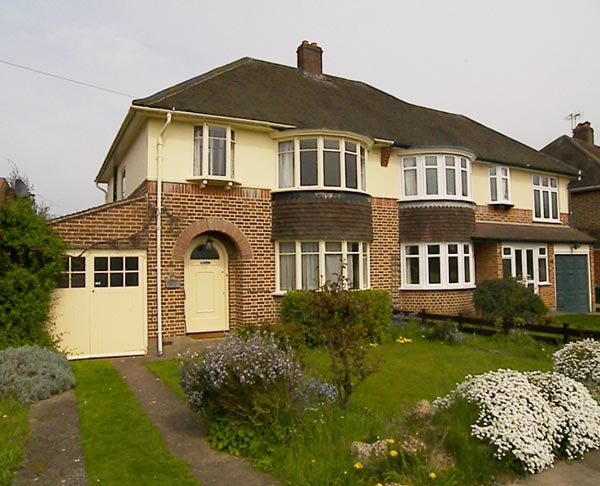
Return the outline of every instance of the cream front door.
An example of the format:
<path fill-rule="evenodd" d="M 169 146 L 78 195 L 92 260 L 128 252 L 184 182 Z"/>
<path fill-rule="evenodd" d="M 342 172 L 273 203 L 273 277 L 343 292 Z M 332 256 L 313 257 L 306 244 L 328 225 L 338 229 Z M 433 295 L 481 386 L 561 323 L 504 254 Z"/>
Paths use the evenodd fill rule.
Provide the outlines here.
<path fill-rule="evenodd" d="M 185 267 L 185 295 L 186 333 L 192 333 L 222 331 L 229 330 L 228 313 L 227 256 L 225 248 L 217 242 L 208 238 L 197 238 L 192 243 L 186 254 Z"/>

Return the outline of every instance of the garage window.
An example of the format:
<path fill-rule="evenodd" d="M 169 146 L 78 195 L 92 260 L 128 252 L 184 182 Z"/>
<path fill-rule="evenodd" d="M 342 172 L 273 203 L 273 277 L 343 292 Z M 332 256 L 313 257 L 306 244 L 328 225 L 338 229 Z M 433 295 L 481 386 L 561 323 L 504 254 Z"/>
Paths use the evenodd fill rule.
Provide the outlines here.
<path fill-rule="evenodd" d="M 138 257 L 123 257 L 119 256 L 115 257 L 95 257 L 94 262 L 94 287 L 137 287 L 139 284 L 139 266 Z"/>
<path fill-rule="evenodd" d="M 81 288 L 85 287 L 85 257 L 64 256 L 64 270 L 61 275 L 57 285 L 58 288 Z"/>

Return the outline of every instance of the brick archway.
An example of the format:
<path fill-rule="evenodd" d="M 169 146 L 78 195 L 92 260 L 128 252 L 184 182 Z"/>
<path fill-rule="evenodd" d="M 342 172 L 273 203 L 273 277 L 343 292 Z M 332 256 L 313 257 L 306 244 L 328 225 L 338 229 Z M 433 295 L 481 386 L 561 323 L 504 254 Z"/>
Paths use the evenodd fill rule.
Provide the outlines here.
<path fill-rule="evenodd" d="M 183 261 L 185 256 L 185 252 L 193 239 L 201 234 L 211 231 L 225 234 L 234 242 L 240 251 L 241 260 L 249 260 L 253 258 L 251 246 L 243 233 L 232 223 L 222 219 L 214 218 L 207 218 L 191 223 L 186 229 L 181 232 L 174 246 L 173 253 L 173 259 L 176 261 Z"/>

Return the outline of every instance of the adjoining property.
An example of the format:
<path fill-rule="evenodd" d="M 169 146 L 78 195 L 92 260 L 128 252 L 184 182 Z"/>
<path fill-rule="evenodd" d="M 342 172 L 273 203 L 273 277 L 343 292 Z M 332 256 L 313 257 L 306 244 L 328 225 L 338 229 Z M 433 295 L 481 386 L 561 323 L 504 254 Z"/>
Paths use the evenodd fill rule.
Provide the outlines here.
<path fill-rule="evenodd" d="M 106 204 L 51 221 L 70 247 L 66 272 L 58 296 L 56 318 L 66 349 L 72 357 L 142 354 L 148 352 L 148 338 L 157 337 L 160 352 L 164 339 L 185 334 L 224 332 L 234 327 L 275 321 L 281 296 L 290 289 L 315 289 L 342 272 L 356 289 L 387 289 L 398 308 L 451 313 L 473 313 L 472 294 L 478 281 L 514 275 L 536 290 L 551 309 L 588 312 L 593 304 L 590 270 L 593 266 L 592 237 L 568 225 L 569 203 L 567 185 L 578 176 L 578 170 L 463 116 L 411 105 L 366 84 L 322 73 L 322 48 L 304 41 L 297 49 L 297 68 L 244 58 L 132 103 L 95 180 L 106 188 Z"/>

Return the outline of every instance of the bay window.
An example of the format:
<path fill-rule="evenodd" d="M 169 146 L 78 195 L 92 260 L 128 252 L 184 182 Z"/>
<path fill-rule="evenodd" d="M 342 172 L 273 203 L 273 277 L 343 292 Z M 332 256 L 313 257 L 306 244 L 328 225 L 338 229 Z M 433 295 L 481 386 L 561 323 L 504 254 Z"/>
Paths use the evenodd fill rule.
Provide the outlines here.
<path fill-rule="evenodd" d="M 450 154 L 424 154 L 407 156 L 402 158 L 402 187 L 401 194 L 403 200 L 430 199 L 453 199 L 470 200 L 471 187 L 470 174 L 470 160 L 466 157 Z"/>
<path fill-rule="evenodd" d="M 278 180 L 280 189 L 297 188 L 336 188 L 366 191 L 365 176 L 366 150 L 361 144 L 343 138 L 329 137 L 311 137 L 278 142 Z"/>
<path fill-rule="evenodd" d="M 534 211 L 533 217 L 534 221 L 560 222 L 558 202 L 558 181 L 556 177 L 537 175 L 533 175 L 532 180 L 533 185 Z"/>
<path fill-rule="evenodd" d="M 406 289 L 471 288 L 474 281 L 472 260 L 473 256 L 472 245 L 468 243 L 415 243 L 402 245 L 403 256 L 402 261 L 402 287 Z"/>
<path fill-rule="evenodd" d="M 229 179 L 234 179 L 235 139 L 235 132 L 229 127 L 205 124 L 194 127 L 194 140 L 193 173 L 193 177 L 211 177 Z"/>
<path fill-rule="evenodd" d="M 368 254 L 368 243 L 364 242 L 338 241 L 294 241 L 286 242 L 282 241 L 276 243 L 277 259 L 276 257 L 277 291 L 282 292 L 298 289 L 309 290 L 316 290 L 327 282 L 336 282 L 341 274 L 347 280 L 348 286 L 353 289 L 364 289 L 369 287 Z"/>

